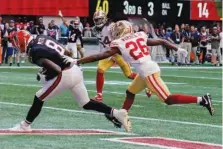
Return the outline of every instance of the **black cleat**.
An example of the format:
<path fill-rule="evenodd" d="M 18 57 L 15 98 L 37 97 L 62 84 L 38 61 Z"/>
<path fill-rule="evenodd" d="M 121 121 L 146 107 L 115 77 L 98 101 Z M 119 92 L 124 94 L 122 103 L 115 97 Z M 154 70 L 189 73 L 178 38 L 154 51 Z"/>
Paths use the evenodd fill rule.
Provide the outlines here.
<path fill-rule="evenodd" d="M 107 114 L 105 114 L 105 116 L 107 119 L 108 120 L 112 122 L 116 128 L 121 128 L 122 124 L 122 123 L 117 120 L 116 118 L 111 116 Z"/>
<path fill-rule="evenodd" d="M 214 114 L 214 108 L 211 101 L 211 96 L 208 92 L 206 95 L 202 96 L 202 100 L 200 104 L 202 106 L 207 108 L 211 116 L 215 115 Z"/>

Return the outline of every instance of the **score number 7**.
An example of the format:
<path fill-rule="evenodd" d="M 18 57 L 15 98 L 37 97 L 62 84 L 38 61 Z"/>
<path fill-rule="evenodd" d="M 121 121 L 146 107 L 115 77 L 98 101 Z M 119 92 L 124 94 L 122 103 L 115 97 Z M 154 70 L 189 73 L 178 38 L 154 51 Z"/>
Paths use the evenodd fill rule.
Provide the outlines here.
<path fill-rule="evenodd" d="M 178 15 L 176 16 L 181 17 L 182 12 L 183 8 L 183 3 L 177 3 L 177 7 L 179 7 L 178 14 Z"/>

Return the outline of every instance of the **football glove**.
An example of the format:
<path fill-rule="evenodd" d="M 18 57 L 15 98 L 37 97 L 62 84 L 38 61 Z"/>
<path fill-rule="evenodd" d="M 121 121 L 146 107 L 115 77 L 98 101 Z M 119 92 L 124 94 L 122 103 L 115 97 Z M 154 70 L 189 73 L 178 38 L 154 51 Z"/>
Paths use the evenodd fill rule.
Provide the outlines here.
<path fill-rule="evenodd" d="M 75 64 L 77 64 L 77 59 L 74 59 L 68 56 L 64 55 L 62 56 L 63 58 L 63 62 L 70 65 L 74 63 Z"/>
<path fill-rule="evenodd" d="M 107 119 L 108 120 L 112 122 L 116 128 L 121 128 L 122 125 L 121 122 L 119 122 L 116 118 L 111 116 L 107 114 L 105 114 L 105 116 Z"/>

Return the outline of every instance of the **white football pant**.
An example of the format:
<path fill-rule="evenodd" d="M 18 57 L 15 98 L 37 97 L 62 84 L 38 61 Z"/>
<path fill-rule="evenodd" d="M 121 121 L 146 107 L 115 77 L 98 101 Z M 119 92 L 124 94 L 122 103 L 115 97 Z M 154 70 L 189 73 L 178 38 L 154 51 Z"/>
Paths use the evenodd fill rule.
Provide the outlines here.
<path fill-rule="evenodd" d="M 87 90 L 84 84 L 83 73 L 79 67 L 75 65 L 74 65 L 70 68 L 62 71 L 62 74 L 61 74 L 53 79 L 45 82 L 43 85 L 43 86 L 36 94 L 36 95 L 40 100 L 45 101 L 59 94 L 65 90 L 68 89 L 70 90 L 73 96 L 81 107 L 82 107 L 90 101 Z"/>

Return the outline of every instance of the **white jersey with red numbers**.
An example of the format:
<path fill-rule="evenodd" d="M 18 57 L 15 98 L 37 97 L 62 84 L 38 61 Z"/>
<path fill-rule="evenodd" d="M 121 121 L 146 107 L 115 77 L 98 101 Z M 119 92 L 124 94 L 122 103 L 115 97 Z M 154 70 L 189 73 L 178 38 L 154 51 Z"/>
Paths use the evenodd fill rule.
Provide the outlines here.
<path fill-rule="evenodd" d="M 160 71 L 160 69 L 157 63 L 153 61 L 152 61 L 147 44 L 147 42 L 148 36 L 143 32 L 138 32 L 136 33 L 128 34 L 118 39 L 111 42 L 110 47 L 117 47 L 120 51 L 125 61 L 127 62 L 136 69 L 136 72 L 142 77 L 146 77 Z"/>
<path fill-rule="evenodd" d="M 103 25 L 105 26 L 101 28 L 103 29 L 98 29 L 95 27 L 93 27 L 92 32 L 98 39 L 99 40 L 100 52 L 103 52 L 110 49 L 109 45 L 110 45 L 111 40 L 112 42 L 112 38 L 109 31 L 109 25 L 111 24 L 105 24 L 107 25 Z"/>

